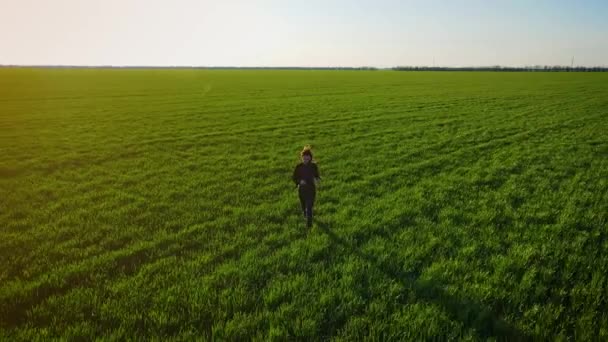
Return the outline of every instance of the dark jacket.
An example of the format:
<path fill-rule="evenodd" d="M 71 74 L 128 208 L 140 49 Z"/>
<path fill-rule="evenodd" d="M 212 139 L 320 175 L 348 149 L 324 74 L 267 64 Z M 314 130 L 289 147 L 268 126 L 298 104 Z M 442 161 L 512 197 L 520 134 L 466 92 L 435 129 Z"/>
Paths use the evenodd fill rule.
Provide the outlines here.
<path fill-rule="evenodd" d="M 292 179 L 297 187 L 302 179 L 305 181 L 307 186 L 315 187 L 314 178 L 320 179 L 318 168 L 316 163 L 310 162 L 308 164 L 300 163 L 295 167 L 292 178 Z"/>

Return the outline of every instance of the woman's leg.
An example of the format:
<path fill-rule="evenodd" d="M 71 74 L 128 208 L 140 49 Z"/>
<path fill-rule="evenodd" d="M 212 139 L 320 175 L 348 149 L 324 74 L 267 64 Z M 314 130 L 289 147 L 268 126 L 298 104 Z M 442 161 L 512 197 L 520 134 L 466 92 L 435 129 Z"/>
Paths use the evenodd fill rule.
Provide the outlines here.
<path fill-rule="evenodd" d="M 303 188 L 301 186 L 298 190 L 301 207 L 303 214 L 304 217 L 307 217 L 306 208 L 307 208 L 306 203 L 306 195 Z"/>
<path fill-rule="evenodd" d="M 316 192 L 314 188 L 310 189 L 310 190 L 306 199 L 306 208 L 307 220 L 307 224 L 309 227 L 312 226 L 313 212 L 314 201 L 316 196 Z"/>

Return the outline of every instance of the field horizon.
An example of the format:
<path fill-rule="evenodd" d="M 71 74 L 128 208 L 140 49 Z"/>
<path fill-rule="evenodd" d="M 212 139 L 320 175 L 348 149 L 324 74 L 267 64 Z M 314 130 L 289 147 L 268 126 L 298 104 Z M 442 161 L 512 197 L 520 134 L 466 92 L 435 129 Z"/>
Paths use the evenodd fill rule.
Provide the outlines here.
<path fill-rule="evenodd" d="M 422 339 L 513 340 L 555 339 L 599 340 L 608 338 L 608 219 L 608 73 L 543 73 L 243 70 L 0 68 L 0 339 L 14 340 L 110 338 L 238 340 L 418 340 Z M 323 180 L 317 192 L 315 225 L 308 231 L 301 217 L 297 195 L 290 178 L 303 145 L 311 145 Z"/>

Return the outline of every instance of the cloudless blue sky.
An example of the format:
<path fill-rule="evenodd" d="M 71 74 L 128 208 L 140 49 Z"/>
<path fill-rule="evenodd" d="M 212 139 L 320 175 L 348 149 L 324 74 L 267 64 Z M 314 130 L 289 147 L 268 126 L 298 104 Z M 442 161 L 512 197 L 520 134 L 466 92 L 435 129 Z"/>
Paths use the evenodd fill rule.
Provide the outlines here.
<path fill-rule="evenodd" d="M 449 66 L 490 65 L 520 66 L 525 65 L 568 65 L 574 55 L 576 65 L 608 65 L 608 1 L 589 0 L 573 1 L 553 0 L 526 1 L 438 0 L 414 1 L 379 0 L 375 1 L 317 0 L 297 1 L 262 0 L 258 1 L 136 0 L 64 0 L 46 1 L 24 0 L 0 0 L 0 64 L 145 65 L 320 66 L 358 66 L 433 65 Z"/>

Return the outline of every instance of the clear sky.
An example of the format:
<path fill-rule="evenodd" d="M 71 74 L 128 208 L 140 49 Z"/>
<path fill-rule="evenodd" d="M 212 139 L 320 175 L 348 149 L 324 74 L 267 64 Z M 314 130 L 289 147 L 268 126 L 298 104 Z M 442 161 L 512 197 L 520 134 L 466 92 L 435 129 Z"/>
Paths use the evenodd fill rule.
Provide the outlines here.
<path fill-rule="evenodd" d="M 318 0 L 240 0 L 0 0 L 0 64 L 123 65 L 275 66 L 361 66 L 432 65 L 434 58 L 436 66 L 541 65 L 569 65 L 573 55 L 575 65 L 592 66 L 599 65 L 608 66 L 608 0 L 452 0 L 396 1 Z"/>

